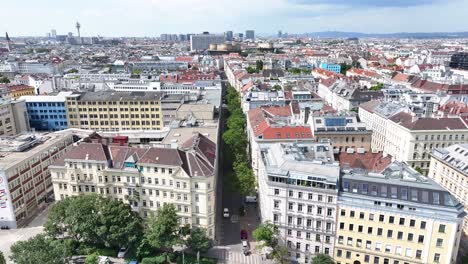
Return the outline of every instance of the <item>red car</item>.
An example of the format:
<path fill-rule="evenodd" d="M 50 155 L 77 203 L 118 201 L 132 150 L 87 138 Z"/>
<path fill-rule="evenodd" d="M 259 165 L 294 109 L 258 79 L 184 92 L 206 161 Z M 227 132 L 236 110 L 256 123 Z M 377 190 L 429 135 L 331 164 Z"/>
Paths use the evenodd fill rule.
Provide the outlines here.
<path fill-rule="evenodd" d="M 248 234 L 246 230 L 242 229 L 240 235 L 241 233 L 241 240 L 247 240 L 248 238 Z"/>

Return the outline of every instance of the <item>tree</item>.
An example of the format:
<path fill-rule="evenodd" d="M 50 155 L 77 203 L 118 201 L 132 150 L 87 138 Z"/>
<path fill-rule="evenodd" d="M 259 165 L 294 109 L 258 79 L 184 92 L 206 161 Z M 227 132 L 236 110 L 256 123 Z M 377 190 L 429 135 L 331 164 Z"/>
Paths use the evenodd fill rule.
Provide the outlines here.
<path fill-rule="evenodd" d="M 276 246 L 271 254 L 272 257 L 277 263 L 282 264 L 287 264 L 291 262 L 286 258 L 288 253 L 288 249 L 286 247 L 282 246 Z"/>
<path fill-rule="evenodd" d="M 258 73 L 259 72 L 257 68 L 254 68 L 250 66 L 246 68 L 246 69 L 249 74 Z"/>
<path fill-rule="evenodd" d="M 123 246 L 134 247 L 141 238 L 143 229 L 140 218 L 137 213 L 132 211 L 129 205 L 116 200 L 95 195 L 82 195 L 84 196 L 71 197 L 57 202 L 52 208 L 45 226 L 45 230 L 49 236 L 56 238 L 62 238 L 66 235 L 76 241 L 93 245 L 115 248 Z"/>
<path fill-rule="evenodd" d="M 234 170 L 236 174 L 236 176 L 238 180 L 238 184 L 239 192 L 244 195 L 252 194 L 255 190 L 255 186 L 256 184 L 254 175 L 252 169 L 250 169 L 247 162 L 246 161 L 242 161 L 235 164 Z"/>
<path fill-rule="evenodd" d="M 379 83 L 376 85 L 371 87 L 370 90 L 374 91 L 378 91 L 382 89 L 384 86 L 384 84 L 383 83 Z"/>
<path fill-rule="evenodd" d="M 6 77 L 2 76 L 1 78 L 0 76 L 0 83 L 10 83 L 10 80 Z"/>
<path fill-rule="evenodd" d="M 272 90 L 276 91 L 280 91 L 282 88 L 280 85 L 276 84 L 272 87 Z"/>
<path fill-rule="evenodd" d="M 0 251 L 0 264 L 6 264 L 6 262 L 5 258 L 3 254 L 4 253 Z"/>
<path fill-rule="evenodd" d="M 324 254 L 317 254 L 311 261 L 312 264 L 333 264 L 335 263 L 332 258 L 328 255 Z"/>
<path fill-rule="evenodd" d="M 187 241 L 187 246 L 195 252 L 206 252 L 212 247 L 212 243 L 211 239 L 207 236 L 206 231 L 205 229 L 200 228 L 197 228 L 193 229 L 190 236 Z"/>
<path fill-rule="evenodd" d="M 345 63 L 341 63 L 340 66 L 341 70 L 340 68 L 340 73 L 344 75 L 346 75 L 346 72 L 354 66 L 350 65 L 349 65 Z"/>
<path fill-rule="evenodd" d="M 277 236 L 279 235 L 279 231 L 278 226 L 270 222 L 266 222 L 261 224 L 253 231 L 253 237 L 258 241 L 264 241 L 266 246 L 272 247 L 276 246 L 277 242 Z"/>
<path fill-rule="evenodd" d="M 353 68 L 362 68 L 362 67 L 359 61 L 355 60 L 357 61 L 353 61 L 351 65 Z"/>
<path fill-rule="evenodd" d="M 258 72 L 262 70 L 263 70 L 263 68 L 264 64 L 262 60 L 257 60 L 256 63 L 256 69 Z"/>
<path fill-rule="evenodd" d="M 98 253 L 95 253 L 88 255 L 85 260 L 85 264 L 98 264 L 99 259 L 99 255 Z"/>
<path fill-rule="evenodd" d="M 148 226 L 147 230 L 145 234 L 145 238 L 150 246 L 164 251 L 171 252 L 173 246 L 178 244 L 181 240 L 181 237 L 179 233 L 180 228 L 179 225 L 178 218 L 175 206 L 171 204 L 165 204 L 162 208 L 157 211 L 156 215 L 151 217 L 148 221 Z"/>
<path fill-rule="evenodd" d="M 65 246 L 61 240 L 55 240 L 48 238 L 47 239 L 45 235 L 41 234 L 24 241 L 19 241 L 11 246 L 11 254 L 10 258 L 14 263 L 19 264 L 29 264 L 32 260 L 35 263 L 42 263 L 59 264 L 66 263 L 67 256 L 67 251 Z"/>

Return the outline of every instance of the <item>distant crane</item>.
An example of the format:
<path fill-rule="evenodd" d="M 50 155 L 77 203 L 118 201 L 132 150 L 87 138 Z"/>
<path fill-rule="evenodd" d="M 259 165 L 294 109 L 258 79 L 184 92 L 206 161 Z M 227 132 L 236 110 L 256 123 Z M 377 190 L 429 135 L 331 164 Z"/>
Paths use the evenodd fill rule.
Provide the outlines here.
<path fill-rule="evenodd" d="M 77 32 L 78 34 L 78 38 L 80 38 L 80 30 L 81 26 L 79 22 L 77 22 L 76 25 Z"/>

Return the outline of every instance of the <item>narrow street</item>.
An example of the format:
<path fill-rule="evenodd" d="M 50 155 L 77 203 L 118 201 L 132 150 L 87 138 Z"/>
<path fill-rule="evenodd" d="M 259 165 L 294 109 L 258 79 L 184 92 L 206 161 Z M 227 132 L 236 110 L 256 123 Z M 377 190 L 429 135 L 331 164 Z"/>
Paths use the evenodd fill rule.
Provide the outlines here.
<path fill-rule="evenodd" d="M 219 173 L 217 195 L 218 199 L 217 212 L 217 246 L 211 250 L 208 255 L 219 259 L 221 263 L 251 264 L 264 263 L 268 263 L 262 260 L 258 250 L 255 248 L 252 233 L 259 224 L 259 217 L 257 204 L 244 204 L 244 200 L 241 195 L 230 181 L 229 175 L 232 171 L 231 165 L 226 162 L 223 151 L 225 151 L 223 140 L 221 138 L 220 143 L 220 156 Z M 242 251 L 240 233 L 241 229 L 247 230 L 251 254 L 245 256 Z M 220 138 L 222 134 L 226 129 L 226 121 L 227 109 L 223 106 L 220 115 Z M 230 215 L 227 219 L 223 217 L 223 208 L 228 208 Z M 223 75 L 223 98 L 227 87 L 227 82 Z M 241 210 L 245 211 L 242 214 Z"/>

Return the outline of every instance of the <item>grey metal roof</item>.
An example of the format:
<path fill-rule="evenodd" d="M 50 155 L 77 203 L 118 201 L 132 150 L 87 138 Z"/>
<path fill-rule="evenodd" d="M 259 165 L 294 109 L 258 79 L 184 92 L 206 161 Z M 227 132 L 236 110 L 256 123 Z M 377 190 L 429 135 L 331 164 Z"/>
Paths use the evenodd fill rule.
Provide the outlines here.
<path fill-rule="evenodd" d="M 163 96 L 163 92 L 156 92 L 150 91 L 152 92 L 138 91 L 133 92 L 113 91 L 101 91 L 97 92 L 89 92 L 81 93 L 78 100 L 83 101 L 159 101 Z"/>

